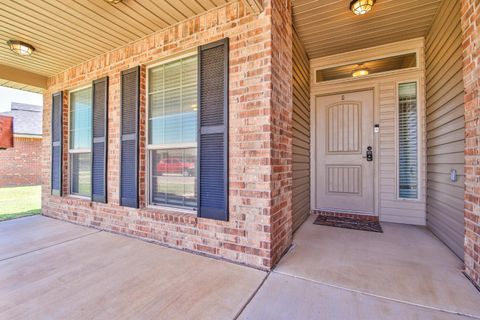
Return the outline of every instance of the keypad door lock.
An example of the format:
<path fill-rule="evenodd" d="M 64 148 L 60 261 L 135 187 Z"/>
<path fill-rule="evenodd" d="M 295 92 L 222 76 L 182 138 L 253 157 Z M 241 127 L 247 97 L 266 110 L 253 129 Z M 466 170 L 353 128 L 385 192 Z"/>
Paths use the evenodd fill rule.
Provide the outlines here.
<path fill-rule="evenodd" d="M 373 153 L 372 148 L 373 147 L 369 146 L 368 145 L 366 153 L 366 157 L 367 161 L 373 161 Z"/>

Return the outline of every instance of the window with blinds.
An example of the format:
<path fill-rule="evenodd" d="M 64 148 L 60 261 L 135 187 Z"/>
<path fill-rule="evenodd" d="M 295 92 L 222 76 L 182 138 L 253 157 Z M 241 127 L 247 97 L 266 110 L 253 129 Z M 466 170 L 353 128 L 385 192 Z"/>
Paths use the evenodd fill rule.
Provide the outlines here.
<path fill-rule="evenodd" d="M 189 208 L 196 208 L 197 200 L 196 190 L 197 142 L 197 56 L 193 55 L 149 69 L 148 92 L 148 130 L 149 190 L 150 204 L 168 205 Z"/>
<path fill-rule="evenodd" d="M 398 156 L 399 161 L 398 170 L 398 194 L 399 198 L 408 199 L 418 199 L 418 131 L 417 98 L 417 85 L 415 81 L 408 83 L 400 83 L 398 89 L 398 104 L 399 108 L 398 113 L 398 142 L 399 153 Z"/>
<path fill-rule="evenodd" d="M 92 92 L 91 87 L 80 90 L 71 92 L 70 97 L 70 112 L 69 117 L 70 121 L 69 134 L 69 149 L 70 171 L 70 194 L 91 197 L 91 163 L 92 121 Z"/>

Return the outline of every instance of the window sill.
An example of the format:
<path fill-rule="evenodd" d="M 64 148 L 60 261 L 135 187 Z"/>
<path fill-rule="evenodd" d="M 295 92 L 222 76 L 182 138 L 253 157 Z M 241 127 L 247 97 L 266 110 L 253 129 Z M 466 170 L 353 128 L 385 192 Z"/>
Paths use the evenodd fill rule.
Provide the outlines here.
<path fill-rule="evenodd" d="M 169 206 L 155 205 L 150 204 L 145 207 L 150 210 L 163 211 L 167 211 L 182 214 L 187 214 L 193 216 L 197 216 L 197 211 L 192 209 L 188 209 L 176 207 Z"/>
<path fill-rule="evenodd" d="M 68 199 L 71 198 L 69 199 L 82 200 L 91 201 L 91 198 L 86 196 L 77 195 L 71 194 L 69 194 L 64 197 Z"/>
<path fill-rule="evenodd" d="M 397 201 L 413 202 L 423 202 L 423 200 L 419 198 L 397 198 Z"/>

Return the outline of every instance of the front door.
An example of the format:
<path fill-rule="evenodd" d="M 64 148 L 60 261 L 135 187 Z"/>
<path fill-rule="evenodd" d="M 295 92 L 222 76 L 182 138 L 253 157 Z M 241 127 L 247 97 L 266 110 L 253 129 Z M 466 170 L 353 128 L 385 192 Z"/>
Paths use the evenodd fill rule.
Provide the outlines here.
<path fill-rule="evenodd" d="M 374 214 L 374 161 L 375 155 L 373 133 L 373 90 L 318 97 L 316 99 L 316 210 L 364 214 Z"/>

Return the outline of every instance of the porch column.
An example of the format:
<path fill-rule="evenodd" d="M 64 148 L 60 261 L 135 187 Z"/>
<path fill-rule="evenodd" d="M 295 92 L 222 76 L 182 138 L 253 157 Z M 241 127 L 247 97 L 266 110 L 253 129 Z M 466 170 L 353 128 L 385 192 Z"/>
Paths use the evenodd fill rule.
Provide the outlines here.
<path fill-rule="evenodd" d="M 480 64 L 478 51 L 480 50 L 480 31 L 478 27 L 480 16 L 480 2 L 477 0 L 462 0 L 461 21 L 463 37 L 463 75 L 465 90 L 464 102 L 465 110 L 465 207 L 464 216 L 465 214 L 465 270 L 468 277 L 478 286 L 480 286 L 480 99 L 479 95 L 480 87 Z"/>
<path fill-rule="evenodd" d="M 293 108 L 292 73 L 292 5 L 290 0 L 272 0 L 271 4 L 272 16 L 272 56 L 271 60 L 272 76 L 272 85 L 270 118 L 271 146 L 271 206 L 270 210 L 271 244 L 271 262 L 273 267 L 291 243 L 292 237 L 292 146 L 292 122 Z"/>

